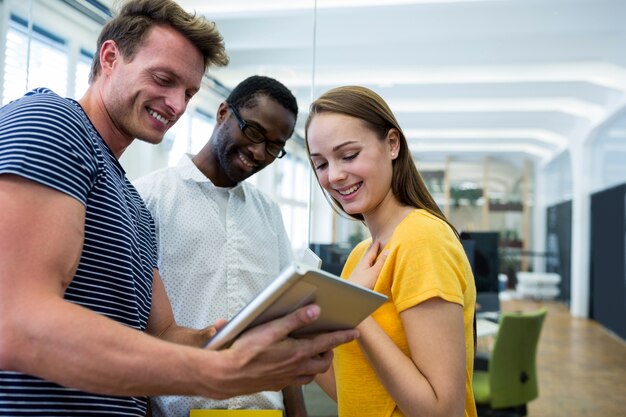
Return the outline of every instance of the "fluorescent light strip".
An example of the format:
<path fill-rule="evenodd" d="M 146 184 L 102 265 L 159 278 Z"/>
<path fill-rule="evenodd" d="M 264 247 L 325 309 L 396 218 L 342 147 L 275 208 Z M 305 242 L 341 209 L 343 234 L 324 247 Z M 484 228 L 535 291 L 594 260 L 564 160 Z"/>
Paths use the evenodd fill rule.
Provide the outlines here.
<path fill-rule="evenodd" d="M 626 139 L 626 129 L 609 129 L 608 132 L 608 137 L 612 139 Z"/>
<path fill-rule="evenodd" d="M 263 1 L 255 0 L 179 0 L 178 2 L 186 9 L 213 16 L 219 15 L 261 13 L 284 11 L 313 10 L 315 3 L 314 1 L 293 0 L 267 0 Z M 488 3 L 505 0 L 317 0 L 317 9 L 345 8 L 369 7 L 382 6 L 397 6 L 417 4 L 448 4 L 477 2 Z"/>
<path fill-rule="evenodd" d="M 534 156 L 545 161 L 556 154 L 542 147 L 531 145 L 525 145 L 502 143 L 495 147 L 491 144 L 461 144 L 457 143 L 451 144 L 421 143 L 410 143 L 409 147 L 412 153 L 419 155 L 421 153 L 445 153 L 454 155 L 460 153 L 487 153 L 491 154 L 506 153 L 522 153 Z"/>
<path fill-rule="evenodd" d="M 515 84 L 519 83 L 544 82 L 559 83 L 572 82 L 588 83 L 626 93 L 626 69 L 609 63 L 570 62 L 539 65 L 499 66 L 463 66 L 425 67 L 417 66 L 397 68 L 384 68 L 373 66 L 359 70 L 325 66 L 319 66 L 316 71 L 316 89 L 324 91 L 339 85 L 365 85 L 389 87 L 397 85 L 480 84 Z M 257 73 L 281 79 L 288 87 L 311 87 L 310 69 L 302 70 L 281 66 L 272 67 L 265 65 L 255 69 Z M 235 84 L 247 75 L 251 68 L 247 68 L 237 71 L 230 68 L 214 69 L 213 74 L 226 84 Z"/>
<path fill-rule="evenodd" d="M 584 82 L 619 91 L 626 92 L 626 69 L 612 64 L 602 63 L 570 62 L 539 65 L 499 66 L 478 67 L 468 66 L 421 67 L 417 66 L 397 68 L 383 68 L 376 66 L 355 71 L 354 69 L 344 70 L 340 67 L 321 66 L 317 68 L 316 88 L 324 89 L 344 84 L 370 85 L 388 87 L 396 85 L 478 84 L 509 84 L 539 82 L 563 83 L 568 82 Z M 306 87 L 310 85 L 310 72 L 304 71 L 292 72 L 292 78 L 288 80 L 290 86 Z M 270 76 L 274 69 L 265 66 L 266 75 Z M 276 67 L 275 71 L 280 73 L 282 68 Z"/>
<path fill-rule="evenodd" d="M 420 139 L 420 140 L 443 139 L 474 140 L 504 141 L 507 140 L 533 140 L 552 145 L 557 151 L 567 146 L 569 142 L 566 137 L 544 129 L 407 129 L 403 131 L 408 141 Z"/>
<path fill-rule="evenodd" d="M 420 113 L 484 112 L 558 112 L 589 120 L 592 124 L 598 123 L 606 117 L 605 109 L 601 106 L 575 99 L 559 98 L 499 99 L 458 99 L 409 100 L 399 100 L 387 101 L 394 112 Z"/>
<path fill-rule="evenodd" d="M 383 88 L 408 85 L 508 84 L 531 83 L 586 83 L 626 93 L 626 69 L 615 65 L 604 63 L 565 63 L 562 64 L 506 66 L 476 67 L 466 66 L 444 67 L 380 68 L 374 66 L 361 69 L 357 72 L 351 71 L 347 74 L 340 69 L 318 67 L 315 80 L 316 91 L 324 91 L 339 85 L 354 85 L 377 86 Z M 291 88 L 308 88 L 312 85 L 310 69 L 305 70 L 288 67 L 264 65 L 258 68 L 253 66 L 238 70 L 231 68 L 215 68 L 213 75 L 227 85 L 234 85 L 251 72 L 278 78 Z M 597 117 L 597 108 L 593 108 L 594 117 Z M 580 114 L 580 109 L 569 110 Z"/>

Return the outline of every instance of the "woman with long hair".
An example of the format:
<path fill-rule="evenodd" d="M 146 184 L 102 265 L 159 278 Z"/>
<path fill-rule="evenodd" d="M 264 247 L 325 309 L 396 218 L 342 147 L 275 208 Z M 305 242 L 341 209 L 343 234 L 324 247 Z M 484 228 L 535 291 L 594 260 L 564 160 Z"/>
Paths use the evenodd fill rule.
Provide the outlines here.
<path fill-rule="evenodd" d="M 360 333 L 358 340 L 336 348 L 333 365 L 329 371 L 315 379 L 329 396 L 338 402 L 339 416 L 380 417 L 395 416 L 477 416 L 471 385 L 474 353 L 473 325 L 476 294 L 473 275 L 456 230 L 447 220 L 431 196 L 414 164 L 405 136 L 390 108 L 378 94 L 364 87 L 348 86 L 331 89 L 312 103 L 305 127 L 307 147 L 312 165 L 319 183 L 334 208 L 365 224 L 372 236 L 356 246 L 347 260 L 342 273 L 342 277 L 388 296 L 390 300 L 358 326 Z M 371 267 L 381 251 L 386 258 L 378 277 L 362 272 Z"/>

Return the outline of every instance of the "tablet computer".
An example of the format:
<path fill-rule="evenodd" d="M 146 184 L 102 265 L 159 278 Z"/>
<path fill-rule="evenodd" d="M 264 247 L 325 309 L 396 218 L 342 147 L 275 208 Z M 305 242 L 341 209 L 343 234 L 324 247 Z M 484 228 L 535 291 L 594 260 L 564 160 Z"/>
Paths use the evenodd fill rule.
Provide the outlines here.
<path fill-rule="evenodd" d="M 290 335 L 295 337 L 330 331 L 352 329 L 387 300 L 386 296 L 349 282 L 339 277 L 317 268 L 310 267 L 300 262 L 294 262 L 286 268 L 265 288 L 233 318 L 208 341 L 206 348 L 221 349 L 230 346 L 239 335 L 245 330 L 283 316 L 303 306 L 313 303 L 319 305 L 321 310 L 320 317 L 313 323 L 297 330 Z"/>

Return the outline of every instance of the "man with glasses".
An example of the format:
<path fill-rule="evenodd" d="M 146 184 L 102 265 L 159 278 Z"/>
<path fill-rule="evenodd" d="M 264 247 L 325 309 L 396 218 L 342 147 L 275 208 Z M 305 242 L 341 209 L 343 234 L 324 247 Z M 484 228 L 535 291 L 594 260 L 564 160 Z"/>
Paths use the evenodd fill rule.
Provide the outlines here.
<path fill-rule="evenodd" d="M 215 115 L 216 124 L 209 140 L 196 156 L 184 155 L 176 167 L 163 169 L 137 180 L 135 184 L 155 219 L 160 259 L 159 267 L 178 324 L 194 328 L 203 328 L 221 318 L 231 318 L 281 271 L 293 258 L 291 245 L 286 234 L 278 205 L 256 188 L 244 180 L 285 155 L 284 145 L 293 133 L 298 111 L 296 99 L 284 85 L 269 77 L 253 76 L 241 82 L 219 106 Z M 188 415 L 190 409 L 264 409 L 285 410 L 288 416 L 306 415 L 300 387 L 288 387 L 281 392 L 266 392 L 219 401 L 196 397 L 158 397 L 152 399 L 153 414 L 157 416 Z"/>

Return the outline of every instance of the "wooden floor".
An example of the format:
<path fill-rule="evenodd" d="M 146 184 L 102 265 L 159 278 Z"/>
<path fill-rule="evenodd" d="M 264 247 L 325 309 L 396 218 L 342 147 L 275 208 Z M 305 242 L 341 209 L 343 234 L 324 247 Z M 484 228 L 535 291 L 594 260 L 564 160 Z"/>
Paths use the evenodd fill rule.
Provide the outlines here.
<path fill-rule="evenodd" d="M 626 417 L 626 343 L 592 320 L 572 318 L 568 310 L 563 304 L 555 302 L 541 302 L 521 300 L 502 301 L 502 311 L 531 311 L 545 305 L 549 310 L 541 333 L 537 356 L 539 384 L 539 397 L 528 405 L 528 417 Z M 336 407 L 315 385 L 305 387 L 305 395 L 310 416 L 336 416 Z"/>
<path fill-rule="evenodd" d="M 613 417 L 626 416 L 626 343 L 593 320 L 572 318 L 567 308 L 562 303 L 513 300 L 502 302 L 502 311 L 529 311 L 545 305 L 549 308 L 540 338 L 537 355 L 537 361 L 539 384 L 539 398 L 531 402 L 528 407 L 528 417 Z"/>

